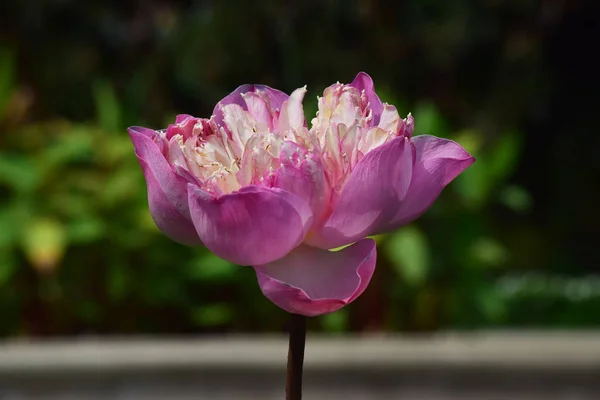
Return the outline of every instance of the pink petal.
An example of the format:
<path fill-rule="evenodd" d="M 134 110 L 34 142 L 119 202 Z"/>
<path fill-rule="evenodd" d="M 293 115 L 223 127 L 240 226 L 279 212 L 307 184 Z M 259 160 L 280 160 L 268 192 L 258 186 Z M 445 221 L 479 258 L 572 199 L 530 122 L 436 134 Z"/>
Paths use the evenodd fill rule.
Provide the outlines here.
<path fill-rule="evenodd" d="M 406 198 L 402 203 L 398 212 L 384 231 L 394 230 L 414 220 L 422 214 L 432 205 L 446 185 L 447 185 L 476 160 L 456 142 L 449 140 L 427 135 L 413 137 L 412 142 L 416 149 L 415 161 L 413 169 L 413 175 L 410 187 Z"/>
<path fill-rule="evenodd" d="M 304 199 L 311 199 L 315 190 L 314 185 L 309 176 L 297 166 L 283 164 L 276 172 L 274 182 L 274 186 L 281 189 L 295 194 Z"/>
<path fill-rule="evenodd" d="M 282 107 L 277 124 L 278 132 L 284 133 L 290 130 L 299 131 L 306 125 L 303 107 L 302 104 L 303 99 L 306 92 L 306 87 L 295 90 L 283 104 Z"/>
<path fill-rule="evenodd" d="M 243 265 L 253 265 L 269 263 L 285 256 L 302 242 L 312 222 L 312 213 L 308 204 L 297 195 L 278 189 L 253 186 L 244 187 L 240 191 L 215 197 L 190 184 L 188 188 L 188 192 L 191 215 L 198 234 L 207 248 L 220 257 L 231 262 Z"/>
<path fill-rule="evenodd" d="M 398 135 L 403 135 L 409 138 L 412 138 L 415 123 L 414 122 L 414 118 L 410 113 L 406 118 L 401 121 L 401 126 L 398 132 Z"/>
<path fill-rule="evenodd" d="M 284 258 L 268 264 L 255 267 L 259 285 L 264 295 L 287 312 L 309 316 L 315 316 L 335 311 L 350 303 L 363 293 L 373 274 L 376 263 L 376 251 L 375 242 L 370 239 L 364 239 L 338 252 L 319 249 L 305 245 L 301 245 Z"/>
<path fill-rule="evenodd" d="M 230 104 L 237 104 L 247 111 L 247 107 L 242 95 L 248 92 L 252 92 L 261 96 L 269 104 L 269 109 L 273 112 L 276 110 L 281 109 L 283 102 L 287 100 L 289 96 L 286 94 L 278 90 L 265 85 L 260 85 L 246 84 L 240 86 L 234 91 L 217 103 L 213 111 L 213 115 L 215 116 L 215 122 L 219 125 L 223 125 L 223 114 L 221 110 L 223 106 Z"/>
<path fill-rule="evenodd" d="M 175 173 L 161 152 L 158 146 L 153 139 L 156 134 L 153 130 L 140 127 L 130 127 L 128 131 L 134 146 L 136 155 L 142 168 L 147 185 L 149 208 L 152 216 L 159 229 L 172 239 L 183 244 L 197 246 L 202 244 L 190 219 L 187 197 L 187 189 L 188 181 Z"/>
<path fill-rule="evenodd" d="M 242 95 L 246 105 L 246 107 L 251 116 L 257 121 L 265 125 L 268 129 L 272 130 L 273 126 L 273 118 L 272 113 L 266 101 L 259 95 L 253 92 L 247 92 Z"/>
<path fill-rule="evenodd" d="M 273 111 L 277 110 L 281 110 L 283 104 L 289 97 L 287 94 L 279 90 L 270 87 L 265 85 L 260 85 L 256 84 L 258 85 L 254 85 L 254 91 L 265 99 L 269 105 L 269 108 Z"/>
<path fill-rule="evenodd" d="M 176 123 L 181 123 L 190 118 L 194 118 L 193 116 L 186 114 L 180 114 L 176 116 Z"/>
<path fill-rule="evenodd" d="M 360 90 L 364 90 L 367 97 L 369 101 L 373 114 L 373 126 L 377 126 L 379 123 L 381 115 L 383 111 L 383 105 L 381 101 L 377 95 L 374 88 L 374 84 L 372 78 L 367 74 L 363 72 L 360 72 L 353 81 L 350 85 Z"/>
<path fill-rule="evenodd" d="M 274 185 L 276 187 L 295 194 L 302 198 L 307 200 L 313 213 L 313 225 L 322 225 L 328 211 L 331 190 L 325 173 L 321 158 L 314 154 L 310 154 L 300 146 L 293 142 L 289 141 L 285 141 L 281 147 L 280 160 L 281 165 L 275 174 Z"/>
<path fill-rule="evenodd" d="M 182 136 L 186 140 L 192 136 L 194 127 L 201 119 L 185 114 L 181 114 L 177 115 L 175 124 L 170 124 L 167 129 L 166 134 L 166 139 L 169 140 L 174 136 L 178 134 Z"/>
<path fill-rule="evenodd" d="M 386 104 L 382 109 L 382 113 L 380 117 L 380 121 L 378 123 L 378 127 L 386 131 L 392 132 L 394 133 L 398 132 L 398 127 L 401 120 L 397 110 L 395 106 Z"/>
<path fill-rule="evenodd" d="M 352 172 L 329 219 L 325 224 L 318 239 L 318 246 L 324 248 L 333 248 L 348 244 L 372 234 L 385 226 L 396 214 L 399 206 L 406 196 L 411 182 L 413 158 L 413 148 L 409 140 L 403 137 L 397 137 L 392 140 L 366 154 L 360 161 Z"/>

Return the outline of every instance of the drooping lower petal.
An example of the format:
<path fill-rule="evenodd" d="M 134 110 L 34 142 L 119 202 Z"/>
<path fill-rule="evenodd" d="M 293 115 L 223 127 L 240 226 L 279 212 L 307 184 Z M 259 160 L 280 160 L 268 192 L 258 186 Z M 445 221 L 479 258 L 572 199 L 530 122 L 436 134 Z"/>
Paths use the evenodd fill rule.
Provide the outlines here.
<path fill-rule="evenodd" d="M 315 316 L 335 311 L 353 301 L 364 292 L 373 274 L 376 263 L 376 253 L 375 242 L 370 239 L 364 239 L 335 253 L 305 245 L 301 245 L 285 257 L 276 261 L 265 265 L 255 266 L 259 285 L 264 295 L 287 312 L 309 316 Z"/>
<path fill-rule="evenodd" d="M 159 229 L 172 239 L 185 245 L 197 246 L 202 244 L 191 221 L 187 199 L 187 189 L 188 181 L 175 173 L 152 138 L 157 134 L 152 130 L 139 127 L 131 127 L 128 131 L 134 146 L 136 155 L 142 168 L 147 185 L 149 207 L 152 217 Z"/>
<path fill-rule="evenodd" d="M 196 186 L 188 185 L 188 196 L 192 220 L 199 236 L 208 249 L 225 260 L 242 265 L 258 265 L 272 262 L 285 256 L 302 242 L 312 222 L 312 213 L 309 206 L 304 200 L 296 195 L 279 189 L 251 186 L 244 187 L 240 191 L 216 197 L 201 190 Z"/>
<path fill-rule="evenodd" d="M 446 186 L 475 161 L 473 157 L 457 143 L 451 140 L 439 138 L 427 135 L 413 137 L 412 142 L 416 148 L 413 176 L 409 190 L 396 215 L 390 220 L 390 224 L 381 231 L 393 230 L 416 219 L 428 209 Z"/>
<path fill-rule="evenodd" d="M 348 181 L 344 187 L 338 202 L 317 238 L 311 244 L 324 248 L 333 248 L 348 244 L 378 231 L 390 221 L 396 214 L 399 206 L 406 196 L 411 182 L 413 158 L 413 149 L 409 140 L 403 137 L 397 137 L 389 142 L 374 149 L 364 156 L 352 172 Z"/>

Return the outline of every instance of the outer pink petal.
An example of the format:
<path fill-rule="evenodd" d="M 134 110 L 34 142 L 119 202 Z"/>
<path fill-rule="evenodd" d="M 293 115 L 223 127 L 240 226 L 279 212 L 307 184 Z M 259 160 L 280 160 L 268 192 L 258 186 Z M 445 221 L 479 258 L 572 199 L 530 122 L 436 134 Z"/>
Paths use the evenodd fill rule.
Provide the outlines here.
<path fill-rule="evenodd" d="M 446 185 L 447 185 L 476 160 L 456 142 L 449 140 L 427 135 L 415 136 L 412 141 L 416 149 L 415 161 L 413 169 L 413 176 L 408 193 L 398 212 L 384 231 L 393 230 L 416 219 L 432 205 Z"/>
<path fill-rule="evenodd" d="M 244 187 L 240 191 L 215 197 L 190 184 L 188 188 L 188 193 L 191 215 L 198 234 L 208 249 L 225 260 L 242 265 L 255 265 L 269 263 L 285 256 L 302 242 L 312 222 L 312 213 L 308 204 L 297 195 L 278 189 L 252 186 Z"/>
<path fill-rule="evenodd" d="M 149 208 L 156 225 L 168 236 L 175 241 L 192 246 L 197 246 L 202 244 L 191 221 L 187 199 L 187 189 L 188 181 L 175 173 L 161 152 L 154 140 L 156 133 L 152 130 L 140 127 L 130 127 L 128 131 L 134 146 L 136 155 L 142 168 L 147 184 Z"/>
<path fill-rule="evenodd" d="M 291 313 L 300 314 L 308 316 L 315 316 L 335 311 L 353 301 L 364 292 L 373 274 L 376 263 L 376 251 L 375 242 L 370 239 L 364 239 L 338 252 L 332 252 L 304 245 L 300 246 L 284 258 L 268 264 L 255 267 L 259 285 L 264 295 L 281 308 Z"/>
<path fill-rule="evenodd" d="M 360 72 L 353 81 L 350 85 L 360 90 L 364 90 L 367 97 L 369 101 L 373 114 L 373 126 L 377 126 L 379 123 L 381 115 L 383 111 L 383 105 L 381 101 L 377 95 L 374 88 L 374 84 L 372 79 L 369 75 L 364 72 Z"/>
<path fill-rule="evenodd" d="M 343 189 L 338 202 L 319 235 L 320 236 L 310 243 L 323 248 L 333 248 L 348 244 L 372 234 L 386 225 L 396 214 L 400 204 L 404 199 L 407 193 L 411 182 L 413 159 L 413 148 L 409 139 L 402 137 L 397 137 L 369 152 L 360 160 Z"/>
<path fill-rule="evenodd" d="M 266 100 L 269 104 L 270 109 L 273 111 L 281 108 L 282 104 L 288 99 L 288 95 L 278 90 L 265 85 L 260 85 L 246 84 L 240 86 L 234 91 L 217 103 L 213 111 L 213 115 L 215 116 L 215 122 L 219 125 L 223 125 L 223 118 L 222 107 L 228 104 L 236 104 L 240 106 L 245 110 L 247 110 L 246 102 L 241 95 L 248 92 L 253 92 L 258 94 Z"/>

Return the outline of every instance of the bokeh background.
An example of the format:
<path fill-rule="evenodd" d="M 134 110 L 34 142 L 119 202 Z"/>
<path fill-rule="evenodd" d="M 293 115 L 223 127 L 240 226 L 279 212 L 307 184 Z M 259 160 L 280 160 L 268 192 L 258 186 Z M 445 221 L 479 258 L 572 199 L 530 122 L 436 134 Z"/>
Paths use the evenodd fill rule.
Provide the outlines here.
<path fill-rule="evenodd" d="M 476 164 L 449 186 L 428 213 L 411 225 L 379 238 L 378 269 L 369 288 L 355 303 L 336 313 L 310 320 L 310 329 L 327 332 L 404 331 L 416 332 L 487 328 L 600 328 L 599 187 L 598 95 L 600 62 L 596 55 L 600 28 L 597 5 L 576 0 L 447 0 L 224 1 L 6 0 L 0 6 L 0 336 L 156 333 L 273 332 L 283 330 L 287 316 L 261 295 L 252 270 L 229 264 L 203 249 L 186 248 L 168 240 L 153 225 L 147 206 L 145 183 L 126 130 L 131 124 L 163 128 L 180 112 L 207 117 L 218 100 L 243 83 L 264 83 L 288 92 L 307 84 L 306 115 L 316 112 L 316 96 L 335 81 L 350 82 L 359 70 L 370 73 L 383 100 L 396 105 L 403 116 L 412 111 L 418 132 L 456 139 L 478 158 Z"/>

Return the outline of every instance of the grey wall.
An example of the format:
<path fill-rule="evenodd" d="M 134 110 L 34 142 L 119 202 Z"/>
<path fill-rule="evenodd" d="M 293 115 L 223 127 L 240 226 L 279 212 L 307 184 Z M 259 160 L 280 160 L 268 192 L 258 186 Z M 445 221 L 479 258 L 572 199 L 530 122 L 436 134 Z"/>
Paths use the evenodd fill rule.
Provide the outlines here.
<path fill-rule="evenodd" d="M 459 400 L 511 399 L 568 400 L 600 399 L 600 333 L 567 333 L 545 334 L 530 332 L 526 333 L 491 333 L 435 336 L 426 338 L 387 337 L 343 338 L 308 337 L 306 358 L 305 399 L 356 400 L 360 399 Z M 0 346 L 0 400 L 58 399 L 107 400 L 111 399 L 178 400 L 263 399 L 284 399 L 286 338 L 202 338 L 198 339 L 132 339 L 104 341 L 89 339 L 71 342 L 9 343 Z"/>

